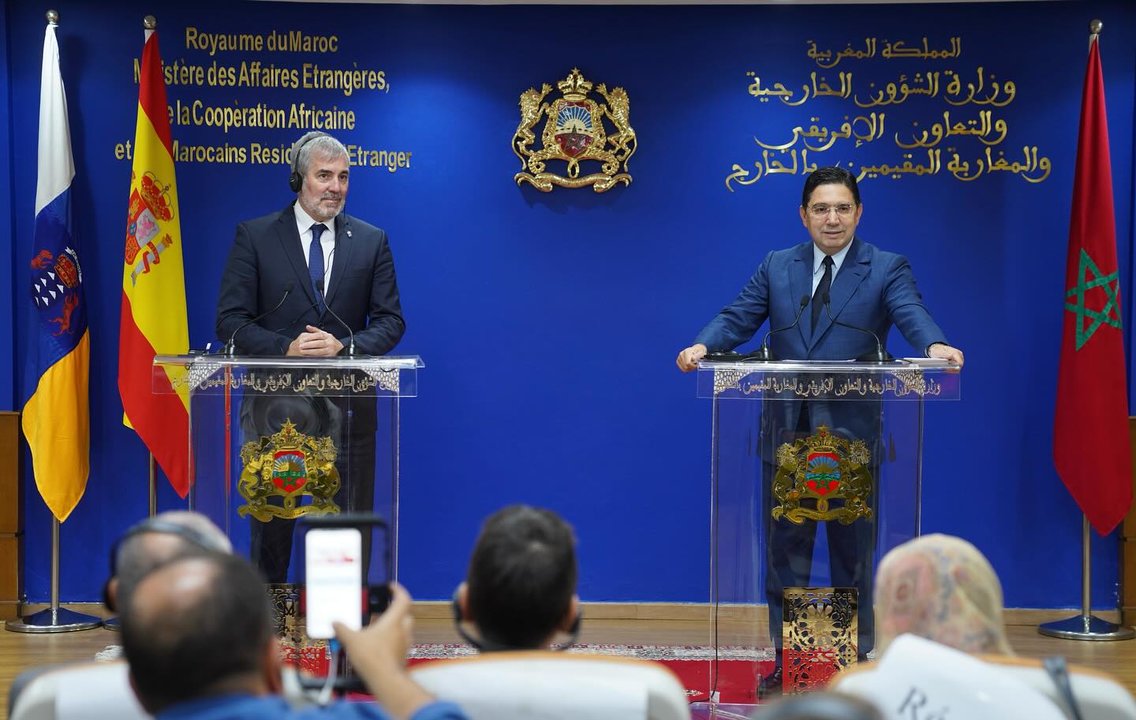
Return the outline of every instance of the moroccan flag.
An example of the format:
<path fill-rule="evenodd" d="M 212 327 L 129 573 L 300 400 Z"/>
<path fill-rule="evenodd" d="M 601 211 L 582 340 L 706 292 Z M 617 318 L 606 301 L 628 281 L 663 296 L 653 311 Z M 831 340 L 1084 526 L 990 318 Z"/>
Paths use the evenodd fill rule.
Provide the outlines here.
<path fill-rule="evenodd" d="M 1111 532 L 1125 516 L 1132 502 L 1132 477 L 1128 427 L 1128 412 L 1115 225 L 1104 88 L 1097 36 L 1092 37 L 1084 85 L 1068 246 L 1062 348 L 1058 381 L 1054 442 L 1054 459 L 1057 472 L 1093 527 L 1102 535 Z"/>
<path fill-rule="evenodd" d="M 32 456 L 34 480 L 47 506 L 58 521 L 65 521 L 84 494 L 89 472 L 89 334 L 77 243 L 71 234 L 70 187 L 75 174 L 70 140 L 66 99 L 59 66 L 59 54 L 54 24 L 48 24 L 44 40 L 38 137 L 38 174 L 35 205 L 35 221 L 30 273 L 31 295 L 31 320 L 22 425 Z"/>
<path fill-rule="evenodd" d="M 178 379 L 152 367 L 155 354 L 185 354 L 188 350 L 188 331 L 179 208 L 165 89 L 156 31 L 147 30 L 140 68 L 138 104 L 123 269 L 118 382 L 124 410 L 124 424 L 135 430 L 181 497 L 186 495 L 189 485 L 188 454 L 188 394 Z"/>

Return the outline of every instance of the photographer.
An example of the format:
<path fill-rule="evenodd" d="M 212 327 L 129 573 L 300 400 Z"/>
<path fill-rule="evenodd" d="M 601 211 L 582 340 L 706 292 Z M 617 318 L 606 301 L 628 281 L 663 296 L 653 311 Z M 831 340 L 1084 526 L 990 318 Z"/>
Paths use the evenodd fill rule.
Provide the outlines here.
<path fill-rule="evenodd" d="M 466 717 L 454 704 L 437 702 L 410 680 L 405 671 L 405 656 L 411 642 L 410 598 L 404 589 L 395 585 L 391 607 L 367 629 L 352 632 L 340 626 L 336 630 L 356 671 L 378 703 L 335 702 L 326 706 L 294 711 L 281 695 L 281 665 L 262 579 L 245 559 L 233 556 L 211 555 L 174 560 L 146 575 L 126 599 L 122 612 L 123 647 L 130 666 L 130 682 L 143 707 L 158 719 L 299 718 L 368 718 L 376 720 L 460 720 Z"/>

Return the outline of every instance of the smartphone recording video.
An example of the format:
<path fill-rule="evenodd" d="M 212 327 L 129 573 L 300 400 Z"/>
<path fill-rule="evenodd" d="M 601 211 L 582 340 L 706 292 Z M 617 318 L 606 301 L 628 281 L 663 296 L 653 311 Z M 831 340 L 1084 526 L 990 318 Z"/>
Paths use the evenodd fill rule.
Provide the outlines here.
<path fill-rule="evenodd" d="M 359 629 L 389 606 L 392 557 L 389 530 L 385 521 L 377 513 L 349 513 L 303 517 L 298 524 L 302 539 L 298 546 L 303 560 L 296 565 L 302 569 L 303 577 L 299 579 L 301 589 L 301 611 L 305 619 L 306 635 L 312 640 L 327 640 L 334 636 L 332 623 L 338 621 L 353 629 Z"/>
<path fill-rule="evenodd" d="M 352 629 L 361 629 L 366 611 L 364 590 L 363 537 L 359 527 L 312 527 L 305 533 L 305 595 L 307 636 L 313 639 L 329 639 L 335 636 L 332 622 L 340 622 Z"/>

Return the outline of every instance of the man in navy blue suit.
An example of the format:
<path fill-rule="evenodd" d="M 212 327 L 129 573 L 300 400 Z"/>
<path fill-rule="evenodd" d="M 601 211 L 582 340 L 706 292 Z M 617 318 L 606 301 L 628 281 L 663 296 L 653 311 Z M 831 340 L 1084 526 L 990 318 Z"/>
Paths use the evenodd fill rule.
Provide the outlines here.
<path fill-rule="evenodd" d="M 331 357 L 348 351 L 353 337 L 357 354 L 382 355 L 394 348 L 405 332 L 392 254 L 384 231 L 343 212 L 349 184 L 348 151 L 338 140 L 321 132 L 306 133 L 293 147 L 290 186 L 297 196 L 284 210 L 239 224 L 221 282 L 216 321 L 218 338 L 232 341 L 240 354 Z M 264 313 L 270 314 L 246 326 Z"/>
<path fill-rule="evenodd" d="M 349 184 L 349 155 L 343 143 L 323 132 L 309 132 L 292 145 L 290 188 L 297 196 L 284 210 L 239 224 L 222 278 L 215 330 L 237 353 L 246 355 L 328 357 L 347 354 L 382 355 L 395 348 L 405 329 L 392 255 L 385 231 L 343 212 Z M 241 426 L 247 438 L 275 434 L 285 420 L 291 420 L 302 434 L 333 437 L 337 446 L 350 448 L 336 460 L 343 486 L 336 499 L 344 509 L 366 512 L 373 510 L 376 407 L 372 397 L 246 396 L 241 409 Z M 267 523 L 253 522 L 251 554 L 271 583 L 285 582 L 292 545 L 292 522 L 274 519 Z"/>
<path fill-rule="evenodd" d="M 961 366 L 964 360 L 962 351 L 950 345 L 923 304 L 907 259 L 900 255 L 881 250 L 855 236 L 863 210 L 856 180 L 847 170 L 837 167 L 818 168 L 805 181 L 799 214 L 812 240 L 784 250 L 770 252 L 735 300 L 722 310 L 677 357 L 676 363 L 683 372 L 693 371 L 708 352 L 729 351 L 750 339 L 768 319 L 770 329 L 787 329 L 770 336 L 771 355 L 778 360 L 847 360 L 876 358 L 878 349 L 873 333 L 884 343 L 893 324 L 916 350 Z M 778 652 L 775 673 L 763 679 L 759 691 L 774 692 L 781 684 L 781 618 L 784 587 L 809 586 L 816 523 L 795 524 L 770 518 L 770 487 L 774 458 L 763 459 L 763 511 L 767 533 L 766 587 L 772 639 Z M 777 416 L 763 420 L 763 432 L 775 435 L 764 439 L 761 447 L 776 447 L 780 437 L 806 436 L 820 425 L 843 428 L 849 435 L 879 445 L 879 410 L 856 403 L 782 402 L 764 405 L 765 413 Z M 859 590 L 859 653 L 866 654 L 873 642 L 871 567 L 875 529 L 871 522 L 859 521 L 846 525 L 827 523 L 833 585 L 855 587 Z"/>

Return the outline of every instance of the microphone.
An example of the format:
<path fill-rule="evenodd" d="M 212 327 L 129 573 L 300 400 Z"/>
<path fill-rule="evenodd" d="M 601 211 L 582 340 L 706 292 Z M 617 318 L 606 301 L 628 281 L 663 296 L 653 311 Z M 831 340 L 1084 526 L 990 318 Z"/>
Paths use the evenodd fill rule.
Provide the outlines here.
<path fill-rule="evenodd" d="M 793 322 L 788 326 L 776 329 L 772 329 L 765 334 L 760 350 L 755 354 L 756 359 L 770 361 L 774 360 L 769 347 L 769 341 L 774 334 L 786 331 L 797 326 L 805 308 L 808 306 L 811 297 L 807 294 L 803 294 L 799 301 L 799 307 Z"/>
<path fill-rule="evenodd" d="M 826 314 L 832 323 L 834 324 L 868 334 L 874 339 L 877 347 L 875 361 L 880 363 L 888 361 L 888 356 L 884 349 L 879 337 L 876 333 L 869 329 L 863 328 L 842 322 L 838 320 L 832 315 L 830 307 L 830 294 L 826 292 L 822 299 Z"/>
<path fill-rule="evenodd" d="M 349 333 L 348 356 L 350 357 L 354 357 L 356 353 L 355 340 L 354 332 L 348 324 L 344 322 L 332 308 L 325 302 L 325 308 L 339 324 L 343 326 Z"/>
<path fill-rule="evenodd" d="M 337 245 L 335 245 L 329 255 L 329 260 L 327 269 L 324 274 L 317 283 L 316 289 L 319 296 L 323 301 L 324 309 L 341 325 L 349 332 L 348 357 L 354 357 L 356 353 L 355 338 L 352 328 L 342 320 L 326 301 L 324 290 L 326 278 L 331 268 L 331 258 L 333 258 Z M 350 230 L 347 228 L 346 233 L 350 237 Z"/>
<path fill-rule="evenodd" d="M 259 321 L 276 312 L 284 303 L 294 288 L 294 282 L 288 282 L 285 286 L 284 292 L 278 303 L 269 310 L 243 323 L 233 332 L 225 346 L 223 353 L 229 357 L 233 357 L 235 353 L 235 339 L 238 333 L 246 327 Z"/>

